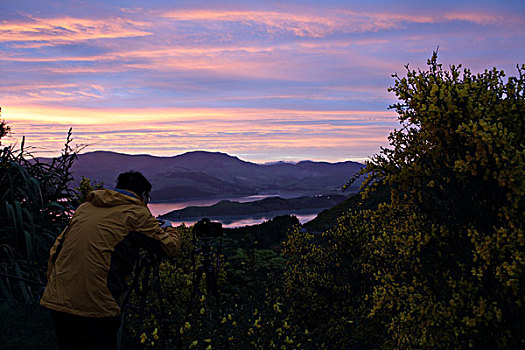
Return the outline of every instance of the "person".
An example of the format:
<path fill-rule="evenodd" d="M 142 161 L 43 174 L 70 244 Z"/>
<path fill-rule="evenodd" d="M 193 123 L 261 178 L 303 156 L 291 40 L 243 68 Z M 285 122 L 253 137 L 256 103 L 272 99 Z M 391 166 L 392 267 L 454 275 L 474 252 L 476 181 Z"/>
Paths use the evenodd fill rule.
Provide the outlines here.
<path fill-rule="evenodd" d="M 47 274 L 48 281 L 40 302 L 41 305 L 51 310 L 60 349 L 116 349 L 117 335 L 121 322 L 121 303 L 141 248 L 145 248 L 168 257 L 177 256 L 180 246 L 180 233 L 173 227 L 161 227 L 147 207 L 150 197 L 152 185 L 140 172 L 131 171 L 119 174 L 115 190 L 104 189 L 92 191 L 85 202 L 77 208 L 68 225 L 58 237 L 50 252 Z"/>

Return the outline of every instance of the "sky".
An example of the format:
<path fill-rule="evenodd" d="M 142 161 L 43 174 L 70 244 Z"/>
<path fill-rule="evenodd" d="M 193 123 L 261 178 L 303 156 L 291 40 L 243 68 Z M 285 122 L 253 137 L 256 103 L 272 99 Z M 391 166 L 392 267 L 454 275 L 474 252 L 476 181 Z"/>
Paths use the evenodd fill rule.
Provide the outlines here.
<path fill-rule="evenodd" d="M 74 143 L 87 145 L 84 151 L 106 150 L 125 153 L 172 156 L 194 150 L 219 151 L 253 162 L 316 160 L 333 162 L 349 160 L 364 161 L 388 144 L 388 134 L 399 125 L 394 111 L 387 108 L 397 100 L 387 89 L 393 85 L 392 73 L 405 74 L 405 66 L 424 69 L 428 58 L 439 46 L 439 60 L 444 66 L 461 64 L 476 73 L 495 66 L 510 75 L 517 75 L 516 65 L 525 63 L 525 1 L 334 1 L 253 1 L 96 0 L 82 1 L 0 0 L 0 108 L 12 132 L 2 143 L 19 143 L 23 135 L 37 156 L 59 155 L 69 128 L 73 129 Z"/>

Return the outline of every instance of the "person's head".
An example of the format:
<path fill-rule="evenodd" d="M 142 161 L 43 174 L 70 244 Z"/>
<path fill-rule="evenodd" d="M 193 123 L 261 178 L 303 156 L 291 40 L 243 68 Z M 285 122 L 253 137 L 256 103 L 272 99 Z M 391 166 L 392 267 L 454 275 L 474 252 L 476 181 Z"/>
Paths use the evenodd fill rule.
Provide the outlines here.
<path fill-rule="evenodd" d="M 140 196 L 143 201 L 147 204 L 149 202 L 150 194 L 152 187 L 151 183 L 139 172 L 133 171 L 130 171 L 119 174 L 117 180 L 116 189 L 128 190 L 133 192 Z"/>

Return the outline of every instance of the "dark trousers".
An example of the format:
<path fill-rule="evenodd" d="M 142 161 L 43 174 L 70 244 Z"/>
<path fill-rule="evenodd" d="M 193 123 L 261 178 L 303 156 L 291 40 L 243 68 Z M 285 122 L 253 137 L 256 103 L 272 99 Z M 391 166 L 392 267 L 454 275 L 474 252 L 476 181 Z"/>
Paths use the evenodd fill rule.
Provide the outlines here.
<path fill-rule="evenodd" d="M 117 333 L 120 326 L 121 318 L 117 317 L 95 318 L 79 316 L 61 312 L 53 311 L 53 320 L 55 325 L 56 333 L 60 350 L 112 350 L 116 349 L 117 339 Z"/>

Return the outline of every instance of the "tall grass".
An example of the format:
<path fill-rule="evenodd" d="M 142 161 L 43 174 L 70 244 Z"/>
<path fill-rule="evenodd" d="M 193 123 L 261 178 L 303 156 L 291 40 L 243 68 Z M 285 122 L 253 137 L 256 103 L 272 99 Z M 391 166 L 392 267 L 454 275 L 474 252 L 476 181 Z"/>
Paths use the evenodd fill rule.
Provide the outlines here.
<path fill-rule="evenodd" d="M 72 149 L 71 128 L 60 156 L 52 159 L 40 159 L 33 156 L 25 147 L 23 138 L 19 148 L 15 146 L 7 146 L 0 149 L 0 299 L 14 300 L 26 302 L 36 301 L 40 291 L 45 283 L 45 268 L 50 247 L 67 222 L 75 203 L 75 192 L 68 186 L 72 179 L 71 168 L 79 148 Z M 3 131 L 7 128 L 3 124 Z M 6 132 L 1 133 L 4 137 Z"/>

